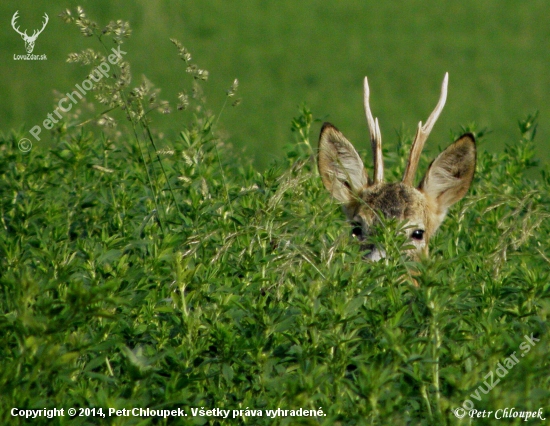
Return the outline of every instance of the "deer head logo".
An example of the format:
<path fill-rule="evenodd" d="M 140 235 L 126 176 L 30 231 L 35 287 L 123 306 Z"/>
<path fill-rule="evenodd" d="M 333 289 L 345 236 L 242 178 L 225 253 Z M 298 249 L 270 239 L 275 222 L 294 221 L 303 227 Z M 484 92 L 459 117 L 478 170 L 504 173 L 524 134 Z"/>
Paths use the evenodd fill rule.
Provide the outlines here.
<path fill-rule="evenodd" d="M 45 12 L 44 17 L 43 27 L 39 30 L 34 30 L 32 35 L 28 36 L 26 30 L 24 32 L 20 32 L 19 27 L 16 27 L 16 21 L 18 17 L 18 10 L 13 15 L 11 23 L 14 30 L 22 37 L 25 42 L 25 48 L 28 54 L 32 53 L 34 48 L 35 42 L 37 38 L 45 28 L 49 20 L 48 16 Z"/>

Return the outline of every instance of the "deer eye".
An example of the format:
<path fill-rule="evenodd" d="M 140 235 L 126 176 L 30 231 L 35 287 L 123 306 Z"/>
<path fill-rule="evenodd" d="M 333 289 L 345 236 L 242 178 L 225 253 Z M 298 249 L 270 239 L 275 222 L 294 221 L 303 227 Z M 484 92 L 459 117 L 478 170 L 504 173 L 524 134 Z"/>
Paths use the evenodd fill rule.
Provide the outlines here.
<path fill-rule="evenodd" d="M 352 236 L 359 238 L 362 238 L 363 236 L 363 230 L 362 226 L 360 222 L 355 222 L 355 221 L 351 223 L 352 227 Z"/>
<path fill-rule="evenodd" d="M 416 240 L 423 240 L 425 231 L 423 230 L 414 230 L 411 235 L 411 239 L 412 238 Z"/>

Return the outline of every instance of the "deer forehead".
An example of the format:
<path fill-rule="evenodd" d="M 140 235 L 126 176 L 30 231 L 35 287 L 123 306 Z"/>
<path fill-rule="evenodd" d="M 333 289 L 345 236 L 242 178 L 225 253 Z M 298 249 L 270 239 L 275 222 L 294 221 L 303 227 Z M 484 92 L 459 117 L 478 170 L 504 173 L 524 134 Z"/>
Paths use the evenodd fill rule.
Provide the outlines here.
<path fill-rule="evenodd" d="M 387 218 L 394 218 L 400 220 L 405 220 L 420 225 L 424 224 L 426 215 L 427 203 L 426 197 L 420 191 L 413 187 L 400 183 L 378 183 L 371 186 L 366 187 L 359 193 L 357 202 L 353 209 L 354 216 L 359 215 L 369 225 L 376 221 L 376 216 L 380 211 Z"/>

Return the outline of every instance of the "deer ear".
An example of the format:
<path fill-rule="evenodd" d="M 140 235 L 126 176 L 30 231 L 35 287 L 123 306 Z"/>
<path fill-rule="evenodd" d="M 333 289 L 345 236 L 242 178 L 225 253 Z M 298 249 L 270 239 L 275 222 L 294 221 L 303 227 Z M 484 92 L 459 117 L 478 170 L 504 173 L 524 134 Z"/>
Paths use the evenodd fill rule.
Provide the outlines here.
<path fill-rule="evenodd" d="M 369 184 L 368 177 L 362 161 L 359 155 L 353 146 L 344 136 L 341 132 L 329 123 L 324 123 L 320 133 L 318 159 L 318 165 L 320 174 L 324 185 L 334 198 L 343 203 L 347 204 L 351 202 L 357 194 L 364 186 Z"/>
<path fill-rule="evenodd" d="M 464 197 L 469 188 L 474 176 L 476 161 L 476 150 L 475 139 L 472 133 L 467 133 L 462 136 L 444 151 L 433 161 L 421 182 L 418 189 L 435 202 L 438 208 L 438 213 L 444 215 L 449 207 Z"/>

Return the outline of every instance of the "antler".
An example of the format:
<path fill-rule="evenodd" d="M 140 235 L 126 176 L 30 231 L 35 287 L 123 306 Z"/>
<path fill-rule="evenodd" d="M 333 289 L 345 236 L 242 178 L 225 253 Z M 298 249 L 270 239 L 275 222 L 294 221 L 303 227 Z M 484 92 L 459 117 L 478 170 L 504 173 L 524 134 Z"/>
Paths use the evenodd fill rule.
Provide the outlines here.
<path fill-rule="evenodd" d="M 382 182 L 384 177 L 384 173 L 382 153 L 382 141 L 381 134 L 377 118 L 373 118 L 369 103 L 369 95 L 370 95 L 367 76 L 364 79 L 364 108 L 369 129 L 374 166 L 374 183 Z"/>
<path fill-rule="evenodd" d="M 34 30 L 33 35 L 32 34 L 31 38 L 37 38 L 40 33 L 44 30 L 46 26 L 49 21 L 49 18 L 46 12 L 44 15 L 45 20 L 41 29 L 39 30 Z"/>
<path fill-rule="evenodd" d="M 16 21 L 19 16 L 18 15 L 18 11 L 16 11 L 13 16 L 11 21 L 13 29 L 19 34 L 26 40 L 35 40 L 38 36 L 45 28 L 49 20 L 47 13 L 44 14 L 45 21 L 43 23 L 43 27 L 39 30 L 34 30 L 32 36 L 28 36 L 26 30 L 22 33 L 19 29 L 19 27 L 16 27 Z"/>
<path fill-rule="evenodd" d="M 435 108 L 423 126 L 421 121 L 419 123 L 416 135 L 412 144 L 407 165 L 402 182 L 405 184 L 412 186 L 414 182 L 414 179 L 421 153 L 425 143 L 446 102 L 448 82 L 448 71 L 444 77 L 441 88 L 441 92 L 439 100 Z"/>
<path fill-rule="evenodd" d="M 18 11 L 16 11 L 13 16 L 12 19 L 11 23 L 14 30 L 23 37 L 28 37 L 28 35 L 26 33 L 26 29 L 24 33 L 22 33 L 19 29 L 19 27 L 16 27 L 16 21 L 18 17 Z"/>

